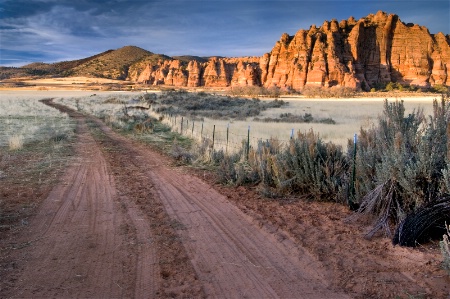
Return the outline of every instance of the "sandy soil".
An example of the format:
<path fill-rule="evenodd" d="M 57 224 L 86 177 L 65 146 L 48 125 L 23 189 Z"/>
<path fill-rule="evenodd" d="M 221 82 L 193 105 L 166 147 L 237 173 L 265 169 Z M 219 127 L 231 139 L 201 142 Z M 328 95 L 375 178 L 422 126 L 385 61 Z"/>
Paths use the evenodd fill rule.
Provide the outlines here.
<path fill-rule="evenodd" d="M 18 244 L 27 244 L 9 253 L 15 267 L 1 283 L 0 298 L 71 298 L 75 297 L 90 298 L 173 298 L 177 297 L 246 298 L 408 298 L 415 296 L 422 298 L 450 298 L 450 279 L 440 267 L 440 257 L 436 242 L 420 249 L 393 248 L 388 239 L 380 237 L 370 241 L 361 236 L 367 224 L 345 221 L 350 214 L 345 207 L 336 204 L 308 203 L 298 199 L 271 201 L 263 199 L 251 188 L 233 188 L 215 184 L 215 176 L 205 171 L 171 167 L 171 160 L 144 146 L 119 135 L 98 121 L 69 111 L 78 121 L 77 161 L 69 167 L 60 184 L 53 189 L 18 240 Z"/>

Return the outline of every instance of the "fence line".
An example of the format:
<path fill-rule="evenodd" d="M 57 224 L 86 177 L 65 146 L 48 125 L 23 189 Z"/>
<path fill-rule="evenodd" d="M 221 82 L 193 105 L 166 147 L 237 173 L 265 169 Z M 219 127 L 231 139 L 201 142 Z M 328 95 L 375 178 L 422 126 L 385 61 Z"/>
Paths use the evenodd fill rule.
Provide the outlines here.
<path fill-rule="evenodd" d="M 257 148 L 259 143 L 263 141 L 269 142 L 269 138 L 264 138 L 253 136 L 250 124 L 246 132 L 240 131 L 236 131 L 228 122 L 226 125 L 218 127 L 212 120 L 212 124 L 206 125 L 204 121 L 196 121 L 183 116 L 176 115 L 162 114 L 152 111 L 153 116 L 160 119 L 162 123 L 170 127 L 172 131 L 176 132 L 182 135 L 193 139 L 200 143 L 203 142 L 209 142 L 211 147 L 216 151 L 221 150 L 228 154 L 235 153 L 244 150 L 247 159 L 251 148 Z M 294 127 L 286 133 L 286 139 L 274 137 L 281 144 L 287 144 L 293 138 L 294 132 Z"/>

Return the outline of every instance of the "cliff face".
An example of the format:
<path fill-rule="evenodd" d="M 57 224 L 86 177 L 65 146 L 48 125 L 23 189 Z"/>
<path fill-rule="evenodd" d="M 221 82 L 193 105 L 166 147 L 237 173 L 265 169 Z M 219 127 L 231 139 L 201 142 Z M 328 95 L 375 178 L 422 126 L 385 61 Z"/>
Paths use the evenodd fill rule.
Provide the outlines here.
<path fill-rule="evenodd" d="M 155 85 L 162 84 L 176 86 L 198 87 L 202 86 L 211 87 L 244 86 L 261 85 L 261 74 L 258 57 L 230 58 L 224 58 L 212 57 L 206 62 L 200 62 L 193 60 L 188 62 L 177 60 L 164 60 L 140 62 L 130 67 L 128 79 L 135 82 Z"/>
<path fill-rule="evenodd" d="M 352 18 L 338 22 L 334 20 L 324 22 L 320 27 L 312 26 L 307 30 L 300 30 L 293 36 L 284 33 L 270 52 L 260 57 L 230 58 L 211 58 L 205 63 L 195 61 L 183 62 L 176 60 L 163 60 L 132 66 L 129 72 L 129 79 L 141 83 L 196 87 L 200 86 L 213 87 L 240 86 L 255 85 L 269 87 L 275 86 L 283 88 L 300 90 L 306 86 L 323 86 L 327 87 L 338 86 L 367 89 L 381 83 L 396 82 L 424 87 L 436 84 L 450 85 L 449 73 L 450 61 L 450 38 L 441 33 L 432 36 L 427 28 L 416 25 L 402 23 L 397 15 L 388 15 L 382 11 L 374 15 L 370 15 L 359 20 Z"/>

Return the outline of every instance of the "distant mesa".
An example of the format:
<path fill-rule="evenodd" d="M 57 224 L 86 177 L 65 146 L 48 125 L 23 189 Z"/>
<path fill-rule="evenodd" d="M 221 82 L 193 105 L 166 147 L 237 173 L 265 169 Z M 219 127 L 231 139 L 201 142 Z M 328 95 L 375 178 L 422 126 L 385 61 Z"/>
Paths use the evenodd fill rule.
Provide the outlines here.
<path fill-rule="evenodd" d="M 128 46 L 115 50 L 110 50 L 85 59 L 51 64 L 35 63 L 18 68 L 0 68 L 0 78 L 8 78 L 20 75 L 47 76 L 85 76 L 127 80 L 142 84 L 196 87 L 265 86 L 296 90 L 300 90 L 307 86 L 331 87 L 336 86 L 367 90 L 380 84 L 395 82 L 426 88 L 437 84 L 450 85 L 449 73 L 450 63 L 450 36 L 442 33 L 430 34 L 427 28 L 416 24 L 404 24 L 397 15 L 380 11 L 357 20 L 353 17 L 339 22 L 336 20 L 326 21 L 320 26 L 312 25 L 308 30 L 302 29 L 292 36 L 283 33 L 270 52 L 260 57 L 245 57 L 237 58 L 215 57 L 180 56 L 171 57 L 153 53 L 134 46 Z"/>

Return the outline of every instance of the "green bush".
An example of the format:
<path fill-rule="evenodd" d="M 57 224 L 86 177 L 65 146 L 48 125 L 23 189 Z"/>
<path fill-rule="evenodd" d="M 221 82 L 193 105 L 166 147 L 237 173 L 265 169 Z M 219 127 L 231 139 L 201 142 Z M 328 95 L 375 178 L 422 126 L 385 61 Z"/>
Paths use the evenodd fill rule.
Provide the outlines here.
<path fill-rule="evenodd" d="M 437 84 L 432 87 L 431 91 L 439 93 L 446 93 L 450 90 L 449 89 L 446 85 L 439 84 Z"/>

